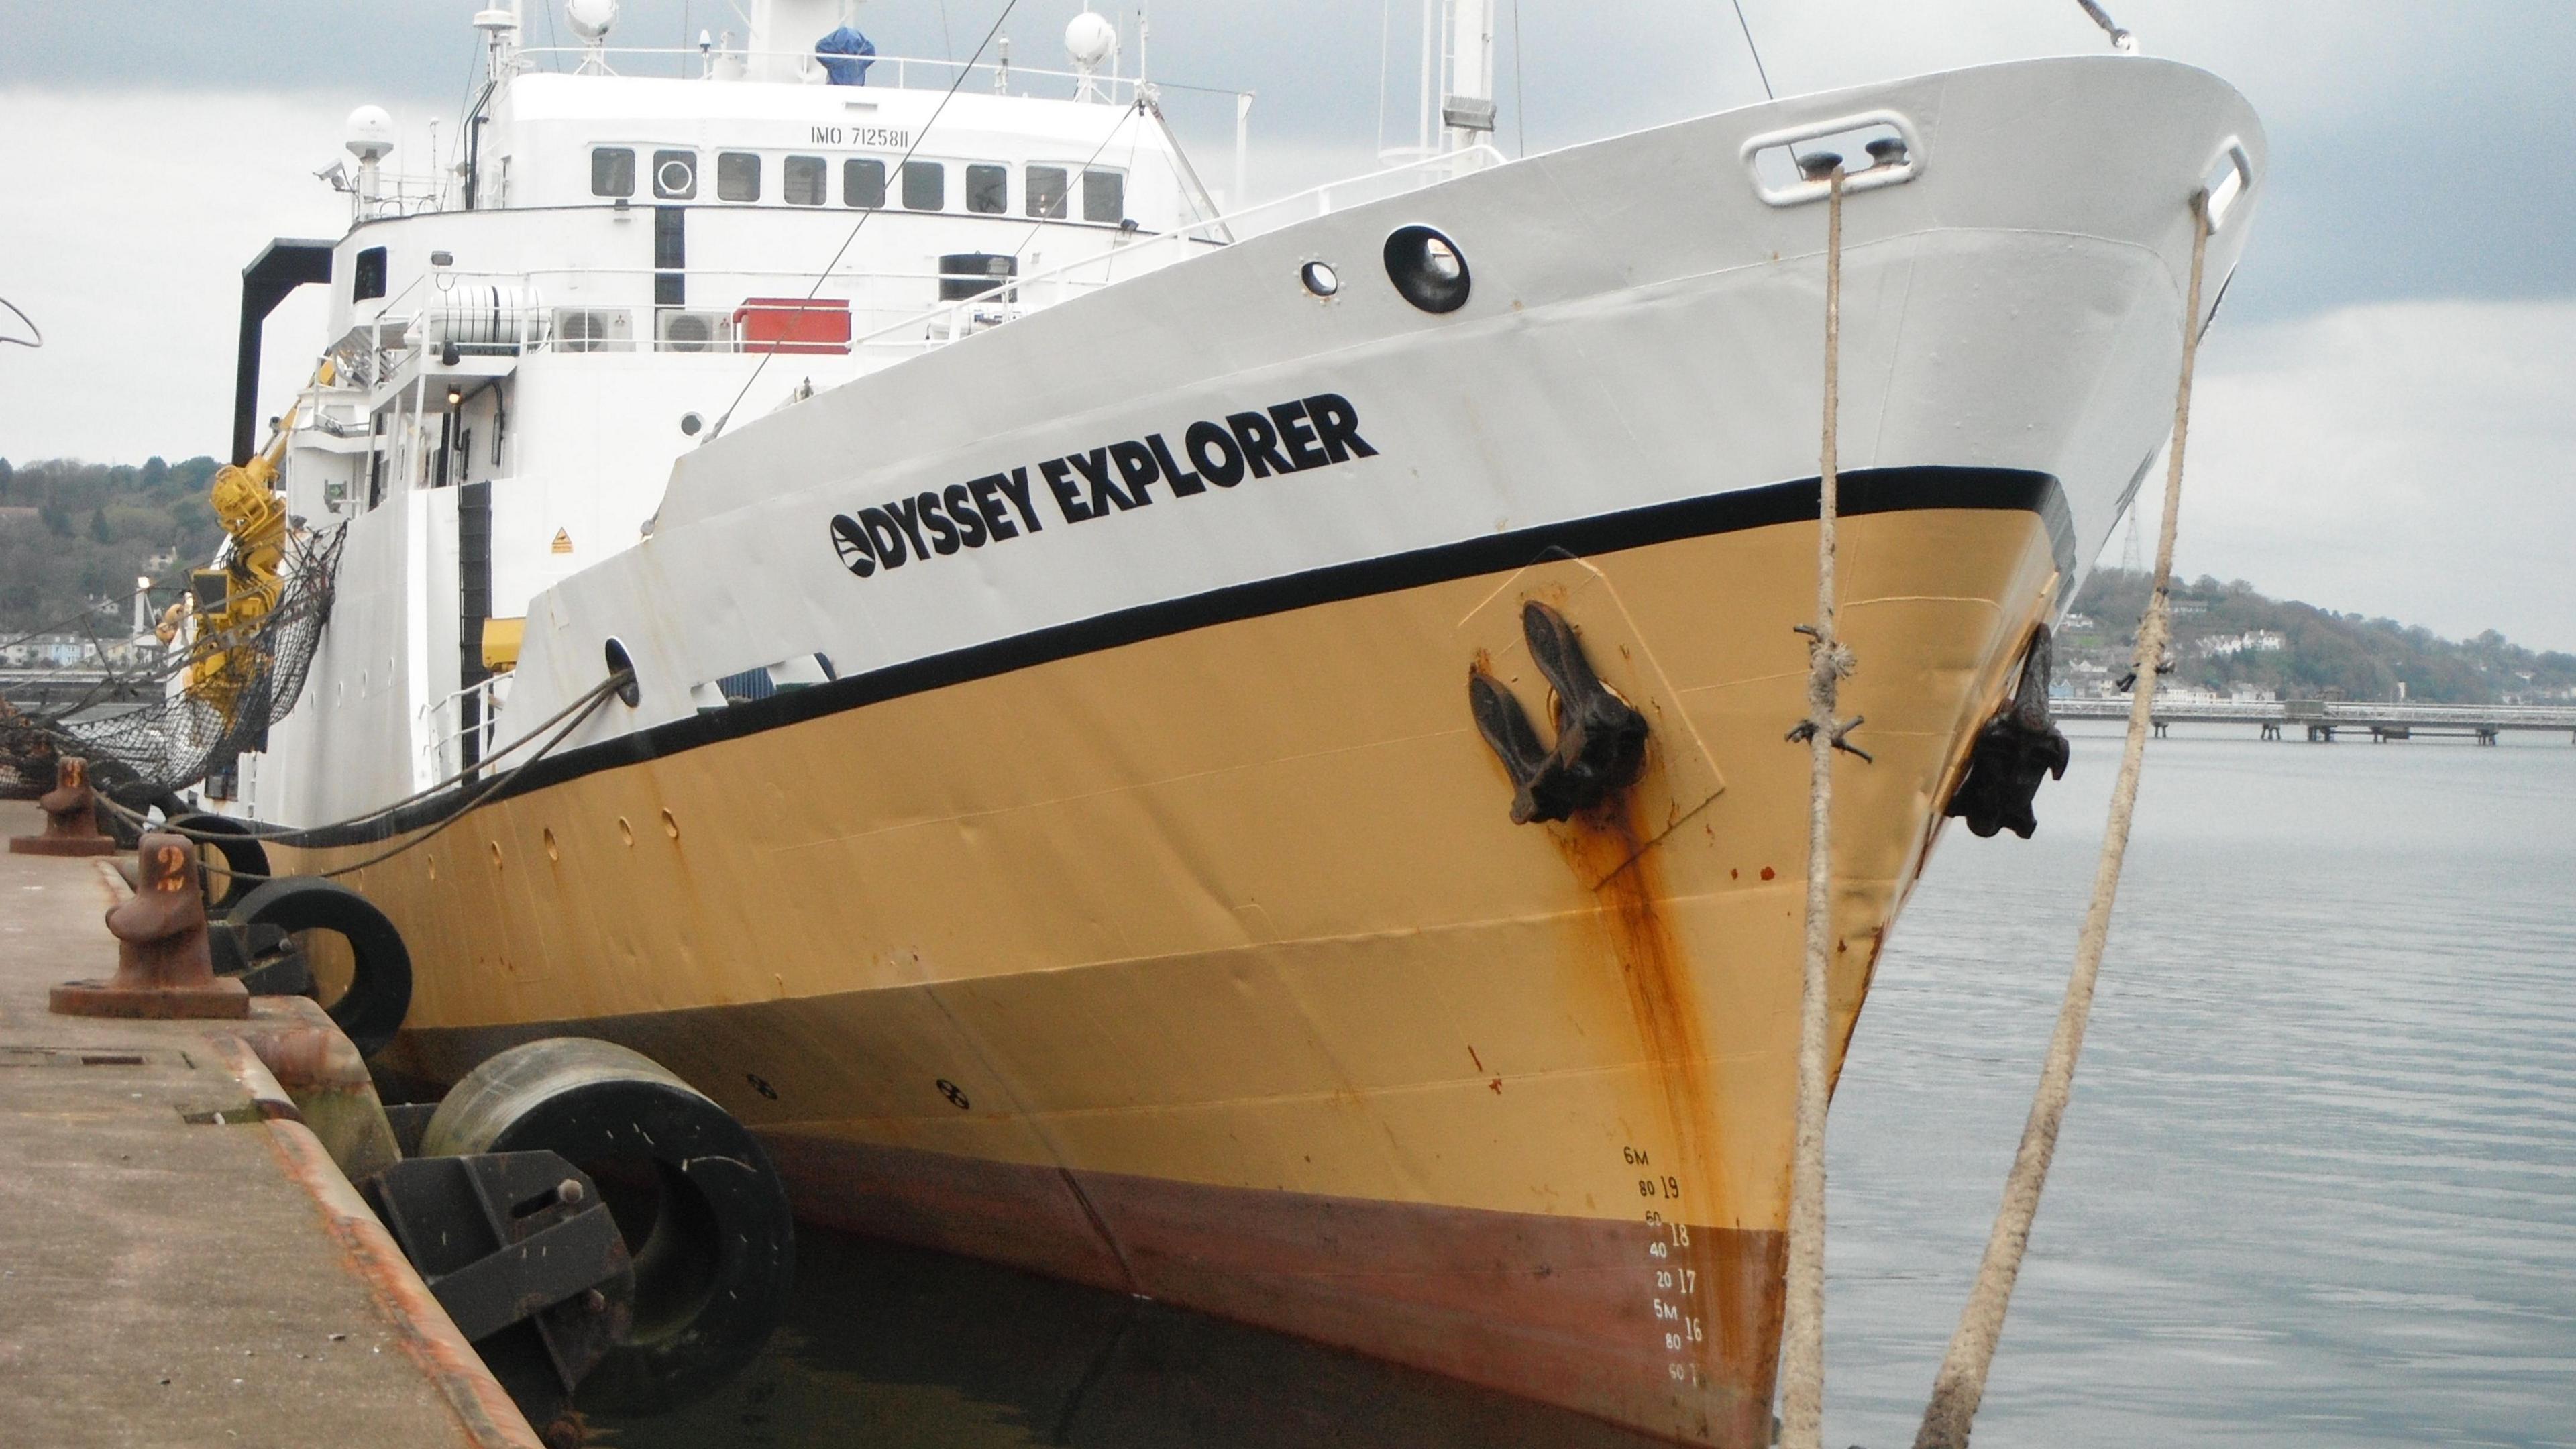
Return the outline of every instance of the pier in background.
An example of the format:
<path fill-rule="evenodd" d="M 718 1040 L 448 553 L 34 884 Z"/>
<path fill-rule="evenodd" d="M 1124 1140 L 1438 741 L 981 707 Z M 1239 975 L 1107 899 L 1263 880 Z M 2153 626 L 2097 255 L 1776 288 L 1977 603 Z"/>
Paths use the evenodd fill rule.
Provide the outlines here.
<path fill-rule="evenodd" d="M 2302 728 L 2309 742 L 2332 743 L 2339 734 L 2367 734 L 2376 742 L 2427 737 L 2463 737 L 2494 746 L 2505 731 L 2564 731 L 2576 744 L 2576 707 L 2524 706 L 2470 706 L 2307 700 L 2270 701 L 2157 700 L 2151 714 L 2155 735 L 2164 736 L 2172 722 L 2254 725 L 2264 739 L 2282 739 L 2289 728 Z M 2053 697 L 2049 706 L 2058 719 L 2126 720 L 2131 712 L 2133 696 Z"/>

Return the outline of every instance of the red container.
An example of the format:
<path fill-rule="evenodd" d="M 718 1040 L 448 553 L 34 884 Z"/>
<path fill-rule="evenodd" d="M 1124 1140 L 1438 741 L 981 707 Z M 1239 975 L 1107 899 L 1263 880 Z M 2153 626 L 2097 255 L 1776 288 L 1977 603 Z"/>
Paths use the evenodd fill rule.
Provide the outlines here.
<path fill-rule="evenodd" d="M 773 298 L 747 298 L 733 315 L 735 337 L 740 351 L 754 352 L 846 354 L 850 349 L 852 330 L 848 301 L 839 299 Z"/>

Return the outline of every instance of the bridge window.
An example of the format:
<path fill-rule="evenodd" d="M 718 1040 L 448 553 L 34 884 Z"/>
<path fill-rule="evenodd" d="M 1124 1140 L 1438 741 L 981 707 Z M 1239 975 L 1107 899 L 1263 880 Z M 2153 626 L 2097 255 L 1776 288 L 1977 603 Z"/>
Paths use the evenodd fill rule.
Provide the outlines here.
<path fill-rule="evenodd" d="M 819 206 L 827 202 L 828 164 L 823 158 L 807 156 L 788 156 L 783 162 L 782 189 L 784 200 L 792 205 Z"/>
<path fill-rule="evenodd" d="M 1025 189 L 1025 207 L 1027 215 L 1037 218 L 1064 219 L 1067 214 L 1068 172 L 1064 167 L 1034 166 L 1027 167 Z"/>
<path fill-rule="evenodd" d="M 973 164 L 966 167 L 966 201 L 969 212 L 987 214 L 1001 214 L 1007 210 L 1007 167 L 993 164 Z"/>
<path fill-rule="evenodd" d="M 693 149 L 666 149 L 653 152 L 653 182 L 655 198 L 667 200 L 685 200 L 694 198 L 697 191 L 697 156 Z"/>
<path fill-rule="evenodd" d="M 902 169 L 902 201 L 906 209 L 934 211 L 944 209 L 944 165 L 936 162 L 910 161 L 904 163 Z"/>
<path fill-rule="evenodd" d="M 352 281 L 352 301 L 384 297 L 387 290 L 387 248 L 373 247 L 359 251 L 354 258 Z"/>
<path fill-rule="evenodd" d="M 591 157 L 591 190 L 593 195 L 605 197 L 631 197 L 635 189 L 635 154 L 631 148 L 594 148 Z"/>
<path fill-rule="evenodd" d="M 873 159 L 849 159 L 843 164 L 843 198 L 845 206 L 874 209 L 883 207 L 886 199 L 886 170 L 884 161 Z"/>
<path fill-rule="evenodd" d="M 1116 224 L 1125 219 L 1124 184 L 1123 172 L 1107 170 L 1085 170 L 1083 178 L 1083 199 L 1084 219 L 1090 222 Z"/>
<path fill-rule="evenodd" d="M 718 194 L 720 200 L 731 202 L 757 202 L 761 193 L 761 157 L 751 153 L 727 152 L 718 155 Z"/>

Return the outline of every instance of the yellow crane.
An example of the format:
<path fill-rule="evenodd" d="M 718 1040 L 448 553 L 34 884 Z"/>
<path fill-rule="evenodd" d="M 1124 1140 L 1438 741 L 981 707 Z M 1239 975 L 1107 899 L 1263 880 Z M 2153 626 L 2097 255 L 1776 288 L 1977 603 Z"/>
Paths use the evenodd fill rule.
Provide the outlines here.
<path fill-rule="evenodd" d="M 210 487 L 209 502 L 232 545 L 223 568 L 198 570 L 193 579 L 197 626 L 190 657 L 188 692 L 216 708 L 230 724 L 243 693 L 267 666 L 266 652 L 256 642 L 262 624 L 276 606 L 285 585 L 280 573 L 288 538 L 289 522 L 285 502 L 274 486 L 297 416 L 292 406 L 274 428 L 267 448 L 241 465 L 219 468 Z M 329 387 L 335 376 L 334 363 L 326 358 L 315 374 L 315 384 Z"/>

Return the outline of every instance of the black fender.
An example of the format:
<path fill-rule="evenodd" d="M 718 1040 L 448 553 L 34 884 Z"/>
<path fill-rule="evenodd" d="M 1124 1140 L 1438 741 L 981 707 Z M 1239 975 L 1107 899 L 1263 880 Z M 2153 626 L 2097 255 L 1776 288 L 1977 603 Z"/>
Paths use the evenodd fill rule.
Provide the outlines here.
<path fill-rule="evenodd" d="M 364 1055 L 372 1056 L 393 1040 L 406 1017 L 412 991 L 412 970 L 407 948 L 392 921 L 362 895 L 347 887 L 319 877 L 288 877 L 265 882 L 248 892 L 227 914 L 226 921 L 249 938 L 254 927 L 271 927 L 289 934 L 311 928 L 336 932 L 346 938 L 355 962 L 348 990 L 326 1010 Z"/>
<path fill-rule="evenodd" d="M 198 837 L 221 837 L 201 841 L 222 856 L 227 871 L 219 877 L 216 872 L 205 872 L 209 916 L 215 917 L 227 914 L 272 874 L 265 846 L 244 821 L 210 813 L 169 812 L 164 808 L 169 825 Z"/>
<path fill-rule="evenodd" d="M 620 1212 L 636 1271 L 631 1330 L 580 1385 L 583 1406 L 644 1415 L 677 1408 L 721 1386 L 757 1354 L 785 1312 L 794 1269 L 794 1223 L 782 1180 L 759 1141 L 733 1115 L 651 1059 L 622 1046 L 587 1038 L 549 1038 L 517 1046 L 484 1062 L 449 1091 L 421 1135 L 424 1155 L 552 1150 L 600 1178 L 613 1211 L 621 1206 L 609 1184 L 644 1169 L 647 1192 Z"/>

